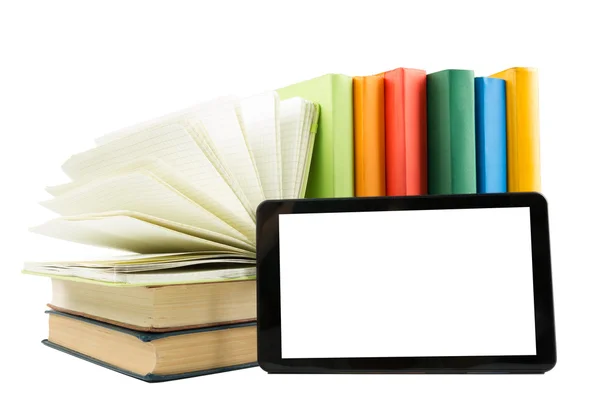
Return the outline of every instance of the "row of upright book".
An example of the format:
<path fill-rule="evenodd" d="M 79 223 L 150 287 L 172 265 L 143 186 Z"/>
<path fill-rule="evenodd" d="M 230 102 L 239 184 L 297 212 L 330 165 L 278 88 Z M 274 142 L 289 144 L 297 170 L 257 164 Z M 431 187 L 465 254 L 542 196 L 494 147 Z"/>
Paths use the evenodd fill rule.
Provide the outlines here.
<path fill-rule="evenodd" d="M 515 67 L 487 76 L 476 77 L 473 70 L 450 69 L 431 73 L 419 69 L 401 68 L 370 76 L 351 76 L 332 74 L 296 84 L 279 90 L 281 97 L 301 96 L 321 104 L 321 116 L 308 183 L 307 197 L 399 196 L 406 195 L 484 193 L 514 191 L 540 191 L 541 181 L 540 172 L 538 84 L 537 70 L 533 68 Z"/>

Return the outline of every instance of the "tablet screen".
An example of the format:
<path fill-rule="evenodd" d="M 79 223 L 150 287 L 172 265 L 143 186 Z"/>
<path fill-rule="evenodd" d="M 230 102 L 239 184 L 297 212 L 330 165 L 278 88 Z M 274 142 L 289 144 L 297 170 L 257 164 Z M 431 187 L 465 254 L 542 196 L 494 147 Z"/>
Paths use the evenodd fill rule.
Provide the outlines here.
<path fill-rule="evenodd" d="M 484 356 L 519 356 L 536 355 L 536 341 L 530 220 L 528 207 L 317 213 L 279 214 L 281 329 L 281 359 L 325 358 Z"/>

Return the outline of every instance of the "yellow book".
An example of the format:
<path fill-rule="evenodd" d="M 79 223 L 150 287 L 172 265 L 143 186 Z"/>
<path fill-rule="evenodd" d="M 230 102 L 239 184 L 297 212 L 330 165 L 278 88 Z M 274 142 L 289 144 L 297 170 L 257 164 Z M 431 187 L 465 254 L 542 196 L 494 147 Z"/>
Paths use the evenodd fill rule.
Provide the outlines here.
<path fill-rule="evenodd" d="M 508 180 L 508 192 L 514 192 L 541 191 L 540 145 L 538 83 L 538 73 L 535 68 L 515 67 L 491 75 L 491 77 L 504 79 L 506 83 L 507 129 L 507 158 Z"/>

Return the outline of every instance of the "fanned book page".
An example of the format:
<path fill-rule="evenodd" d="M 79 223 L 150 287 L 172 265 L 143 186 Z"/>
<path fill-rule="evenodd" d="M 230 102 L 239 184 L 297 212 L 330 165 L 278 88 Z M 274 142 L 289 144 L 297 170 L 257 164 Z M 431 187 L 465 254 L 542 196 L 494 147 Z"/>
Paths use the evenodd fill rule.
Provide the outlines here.
<path fill-rule="evenodd" d="M 232 253 L 250 254 L 234 247 L 183 233 L 127 216 L 110 217 L 82 220 L 74 220 L 56 219 L 33 229 L 34 232 L 83 244 L 99 245 L 111 248 L 119 248 L 142 254 L 160 252 L 189 252 L 201 250 L 215 250 L 228 251 Z"/>
<path fill-rule="evenodd" d="M 255 223 L 243 204 L 207 157 L 198 144 L 194 137 L 197 133 L 185 129 L 181 123 L 167 125 L 136 132 L 121 138 L 111 141 L 106 144 L 83 153 L 72 156 L 63 166 L 64 172 L 75 181 L 86 181 L 112 175 L 121 167 L 135 160 L 152 156 L 171 166 L 187 179 L 192 189 L 201 194 L 201 200 L 202 206 L 226 222 L 248 235 L 252 235 L 253 228 Z"/>
<path fill-rule="evenodd" d="M 286 199 L 295 197 L 296 176 L 299 162 L 300 145 L 301 145 L 305 106 L 304 101 L 300 98 L 294 98 L 281 102 L 280 107 L 280 136 L 282 163 L 282 197 Z"/>
<path fill-rule="evenodd" d="M 316 104 L 298 97 L 282 101 L 280 104 L 280 137 L 282 160 L 282 194 L 285 199 L 302 197 L 301 192 L 303 179 L 308 173 L 305 163 L 309 162 L 307 155 L 308 150 L 311 145 L 311 135 L 314 138 L 316 120 L 313 118 L 318 117 Z"/>
<path fill-rule="evenodd" d="M 182 252 L 176 253 L 129 254 L 118 256 L 114 256 L 110 258 L 97 258 L 82 260 L 60 260 L 41 262 L 26 262 L 27 268 L 35 268 L 44 266 L 53 267 L 80 267 L 113 270 L 117 270 L 121 272 L 136 272 L 180 267 L 190 265 L 199 261 L 208 262 L 211 260 L 227 258 L 234 260 L 233 263 L 239 262 L 244 263 L 253 261 L 252 257 L 244 255 L 231 253 L 227 251 L 205 251 Z"/>
<path fill-rule="evenodd" d="M 237 115 L 235 106 L 227 106 L 221 111 L 202 118 L 200 120 L 206 132 L 208 144 L 212 150 L 217 160 L 229 175 L 229 179 L 236 180 L 252 210 L 255 210 L 265 197 L 257 169 L 245 139 L 240 122 Z"/>
<path fill-rule="evenodd" d="M 158 284 L 251 276 L 252 270 L 240 269 L 231 274 L 205 272 L 211 268 L 224 271 L 224 264 L 255 263 L 256 241 L 256 209 L 263 200 L 270 199 L 304 197 L 310 167 L 319 117 L 319 104 L 297 97 L 280 102 L 277 92 L 268 92 L 244 98 L 225 97 L 114 132 L 97 139 L 95 147 L 71 156 L 63 165 L 63 170 L 72 181 L 46 189 L 52 198 L 40 203 L 60 216 L 31 229 L 34 233 L 82 244 L 122 250 L 150 256 L 133 262 L 122 270 L 109 260 L 99 266 L 97 262 L 85 261 L 28 264 L 25 272 L 72 279 L 87 279 L 128 285 L 149 283 Z M 110 265 L 113 272 L 121 275 L 110 275 L 104 270 Z M 147 274 L 133 277 L 133 272 Z"/>
<path fill-rule="evenodd" d="M 133 210 L 183 224 L 190 224 L 225 234 L 241 240 L 249 240 L 244 235 L 182 194 L 152 175 L 139 172 L 129 174 L 119 175 L 111 178 L 91 182 L 67 193 L 42 203 L 47 208 L 63 216 L 120 210 Z"/>
<path fill-rule="evenodd" d="M 142 213 L 126 211 L 86 214 L 70 217 L 57 218 L 30 229 L 31 232 L 84 244 L 104 247 L 117 248 L 121 250 L 132 251 L 142 254 L 157 252 L 159 248 L 162 252 L 194 251 L 214 251 L 218 250 L 248 254 L 255 254 L 255 247 L 239 239 L 212 231 L 159 218 Z M 131 244 L 132 240 L 136 243 Z"/>
<path fill-rule="evenodd" d="M 281 160 L 281 154 L 279 136 L 279 97 L 276 92 L 269 92 L 262 95 L 248 98 L 242 100 L 239 109 L 239 116 L 244 127 L 244 133 L 251 153 L 259 174 L 264 195 L 268 199 L 282 199 Z"/>
<path fill-rule="evenodd" d="M 136 132 L 153 127 L 157 127 L 169 124 L 177 120 L 185 120 L 191 118 L 195 118 L 199 115 L 204 115 L 219 111 L 225 108 L 233 106 L 239 102 L 238 97 L 229 95 L 231 96 L 223 96 L 218 98 L 203 102 L 194 106 L 181 110 L 169 113 L 145 122 L 123 128 L 96 138 L 95 143 L 99 146 L 120 138 L 122 138 Z"/>
<path fill-rule="evenodd" d="M 317 131 L 320 108 L 317 103 L 304 100 L 306 108 L 305 115 L 301 133 L 301 140 L 299 149 L 298 164 L 296 168 L 296 179 L 294 191 L 294 198 L 304 198 L 306 193 L 313 152 Z"/>
<path fill-rule="evenodd" d="M 219 218 L 218 214 L 214 214 L 202 207 L 205 197 L 204 189 L 197 185 L 193 185 L 185 175 L 167 164 L 163 160 L 150 156 L 124 164 L 109 177 L 115 178 L 136 172 L 152 175 L 160 181 L 168 184 L 173 189 L 196 204 L 215 217 Z M 67 194 L 76 189 L 92 182 L 98 182 L 102 179 L 96 179 L 96 180 L 84 182 L 72 182 L 57 186 L 47 188 L 48 192 L 56 197 Z M 223 219 L 221 216 L 222 221 L 231 226 L 226 228 L 228 229 L 232 226 L 236 226 L 241 233 L 247 238 L 248 243 L 255 243 L 255 223 L 246 220 L 244 224 L 236 224 L 230 219 Z"/>
<path fill-rule="evenodd" d="M 77 264 L 61 262 L 33 263 L 27 263 L 23 272 L 28 274 L 75 281 L 80 281 L 113 286 L 157 286 L 179 284 L 202 283 L 254 279 L 256 275 L 256 268 L 253 264 L 254 260 L 225 256 L 217 258 L 180 261 L 175 260 L 161 265 L 156 263 L 147 264 L 148 268 L 134 271 L 116 270 L 104 267 L 100 268 L 85 263 Z"/>

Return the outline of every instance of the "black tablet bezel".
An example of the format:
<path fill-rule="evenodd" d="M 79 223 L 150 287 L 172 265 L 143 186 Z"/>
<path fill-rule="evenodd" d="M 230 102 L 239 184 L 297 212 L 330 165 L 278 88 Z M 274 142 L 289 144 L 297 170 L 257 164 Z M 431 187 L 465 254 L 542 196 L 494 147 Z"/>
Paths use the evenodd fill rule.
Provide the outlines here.
<path fill-rule="evenodd" d="M 547 203 L 540 193 L 502 193 L 496 194 L 357 198 L 325 199 L 272 200 L 263 202 L 257 210 L 257 298 L 258 362 L 262 369 L 270 373 L 544 373 L 553 368 L 556 362 L 556 349 Z M 281 359 L 281 322 L 279 256 L 279 215 L 294 213 L 362 212 L 375 211 L 486 208 L 502 208 L 507 207 L 530 207 L 536 340 L 537 356 L 500 356 L 341 358 Z"/>

